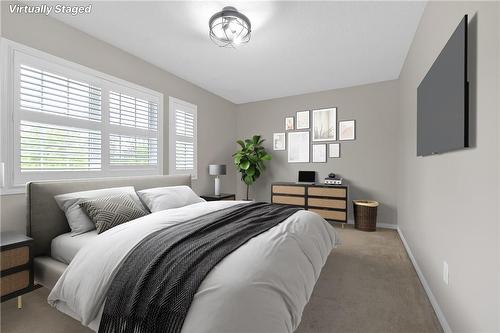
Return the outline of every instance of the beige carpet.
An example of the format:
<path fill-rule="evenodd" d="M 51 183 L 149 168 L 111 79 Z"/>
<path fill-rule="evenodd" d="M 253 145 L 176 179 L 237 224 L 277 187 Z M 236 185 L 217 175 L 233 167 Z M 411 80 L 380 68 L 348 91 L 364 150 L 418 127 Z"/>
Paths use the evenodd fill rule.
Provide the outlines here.
<path fill-rule="evenodd" d="M 331 254 L 322 272 L 311 299 L 304 312 L 301 324 L 297 333 L 364 332 L 382 333 L 441 332 L 438 321 L 396 232 L 392 230 L 382 229 L 372 233 L 358 231 L 350 228 L 343 229 L 337 228 L 343 244 Z M 24 296 L 24 307 L 20 310 L 16 309 L 16 299 L 1 303 L 1 333 L 48 333 L 91 332 L 74 320 L 50 307 L 45 300 L 49 292 L 43 288 Z"/>

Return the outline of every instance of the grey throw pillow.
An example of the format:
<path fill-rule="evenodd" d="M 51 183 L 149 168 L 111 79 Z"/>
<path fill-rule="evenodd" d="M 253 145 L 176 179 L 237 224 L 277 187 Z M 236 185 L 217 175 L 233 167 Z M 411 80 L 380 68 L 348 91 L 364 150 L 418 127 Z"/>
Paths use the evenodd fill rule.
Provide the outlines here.
<path fill-rule="evenodd" d="M 80 206 L 95 225 L 99 234 L 120 224 L 130 221 L 148 214 L 145 209 L 141 207 L 127 194 L 119 194 L 121 195 L 103 197 L 81 202 Z"/>

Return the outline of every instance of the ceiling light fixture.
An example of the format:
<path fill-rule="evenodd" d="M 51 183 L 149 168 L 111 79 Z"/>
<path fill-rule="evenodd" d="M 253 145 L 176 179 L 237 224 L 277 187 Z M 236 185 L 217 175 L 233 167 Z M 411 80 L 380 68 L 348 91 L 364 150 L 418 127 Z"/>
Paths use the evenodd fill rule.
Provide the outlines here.
<path fill-rule="evenodd" d="M 214 43 L 221 47 L 235 47 L 249 42 L 251 33 L 251 24 L 249 19 L 235 8 L 230 6 L 226 6 L 222 10 L 211 17 L 209 21 L 209 33 L 210 37 Z"/>

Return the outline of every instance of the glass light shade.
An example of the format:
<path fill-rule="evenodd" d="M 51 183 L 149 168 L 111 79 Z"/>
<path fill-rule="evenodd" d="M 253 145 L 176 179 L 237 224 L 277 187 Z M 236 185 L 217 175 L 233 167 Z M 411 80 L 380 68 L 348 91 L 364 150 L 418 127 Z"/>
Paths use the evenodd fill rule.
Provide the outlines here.
<path fill-rule="evenodd" d="M 209 26 L 210 30 L 209 34 L 214 43 L 221 47 L 235 47 L 239 45 L 247 43 L 250 39 L 251 31 L 251 23 L 247 17 L 239 12 L 233 7 L 227 6 L 229 7 L 224 7 L 222 11 L 215 14 L 209 19 Z"/>

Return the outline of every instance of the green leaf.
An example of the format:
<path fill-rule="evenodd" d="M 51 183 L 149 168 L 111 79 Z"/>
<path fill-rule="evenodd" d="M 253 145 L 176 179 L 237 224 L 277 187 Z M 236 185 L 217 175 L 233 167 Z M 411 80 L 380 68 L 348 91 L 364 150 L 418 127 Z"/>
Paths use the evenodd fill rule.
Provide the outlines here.
<path fill-rule="evenodd" d="M 237 140 L 237 142 L 242 148 L 243 150 L 245 147 L 245 143 L 241 140 Z"/>
<path fill-rule="evenodd" d="M 237 166 L 239 164 L 241 159 L 241 155 L 236 154 L 238 155 L 234 156 L 234 162 Z"/>
<path fill-rule="evenodd" d="M 251 166 L 246 170 L 246 174 L 249 176 L 253 176 L 255 175 L 255 171 L 256 171 L 254 167 L 252 166 Z"/>
<path fill-rule="evenodd" d="M 261 172 L 257 169 L 256 168 L 254 178 L 256 179 L 260 176 Z"/>
<path fill-rule="evenodd" d="M 262 160 L 271 160 L 272 158 L 272 156 L 271 155 L 266 153 L 266 155 L 262 156 Z"/>
<path fill-rule="evenodd" d="M 240 169 L 247 170 L 250 166 L 250 162 L 246 160 L 242 162 L 239 165 Z"/>
<path fill-rule="evenodd" d="M 250 185 L 253 183 L 253 177 L 247 175 L 247 176 L 244 177 L 244 180 L 245 184 Z"/>
<path fill-rule="evenodd" d="M 254 135 L 252 139 L 252 140 L 254 144 L 258 144 L 261 137 L 260 135 Z"/>

